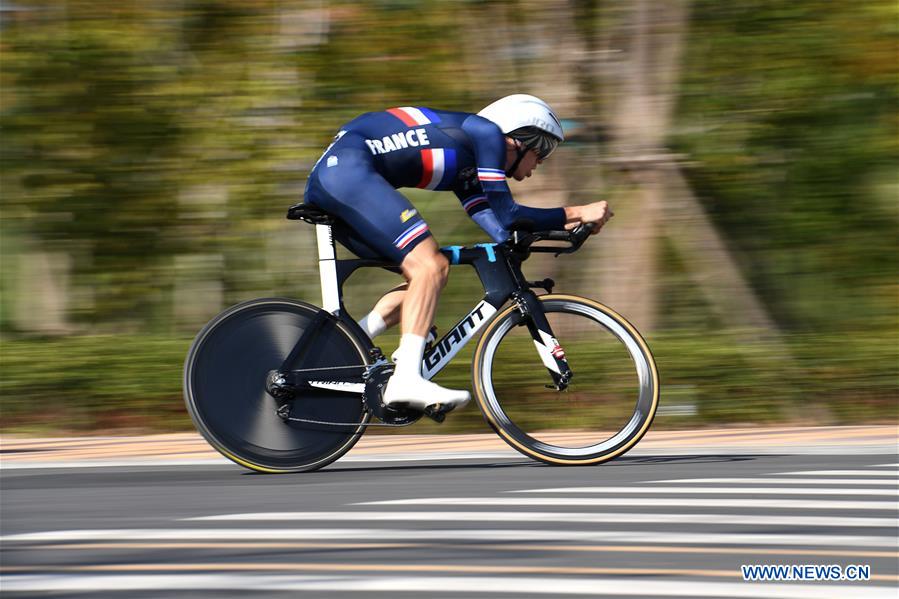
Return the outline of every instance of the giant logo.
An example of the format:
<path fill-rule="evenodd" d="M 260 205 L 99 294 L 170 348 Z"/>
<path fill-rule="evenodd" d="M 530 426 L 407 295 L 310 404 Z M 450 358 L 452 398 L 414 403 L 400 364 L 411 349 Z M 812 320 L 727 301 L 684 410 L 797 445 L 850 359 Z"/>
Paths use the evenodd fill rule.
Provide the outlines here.
<path fill-rule="evenodd" d="M 469 314 L 452 329 L 444 337 L 424 358 L 426 369 L 432 375 L 456 354 L 464 345 L 485 323 L 496 311 L 495 307 L 482 300 Z"/>

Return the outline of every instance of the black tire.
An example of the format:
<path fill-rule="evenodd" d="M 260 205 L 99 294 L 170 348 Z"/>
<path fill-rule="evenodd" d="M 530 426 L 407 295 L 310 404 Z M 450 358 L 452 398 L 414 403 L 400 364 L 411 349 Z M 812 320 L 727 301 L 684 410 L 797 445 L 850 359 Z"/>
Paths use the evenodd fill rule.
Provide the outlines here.
<path fill-rule="evenodd" d="M 489 425 L 510 445 L 523 454 L 546 463 L 562 465 L 587 465 L 600 463 L 621 455 L 636 445 L 649 428 L 658 406 L 659 380 L 656 365 L 648 347 L 634 327 L 610 309 L 592 300 L 567 295 L 553 294 L 539 297 L 554 333 L 564 351 L 574 375 L 568 390 L 561 392 L 545 387 L 552 381 L 537 352 L 521 312 L 513 305 L 504 309 L 489 323 L 478 344 L 473 362 L 474 395 Z"/>
<path fill-rule="evenodd" d="M 187 408 L 198 430 L 214 448 L 238 464 L 259 472 L 282 473 L 316 470 L 334 461 L 347 452 L 359 439 L 370 417 L 360 394 L 319 391 L 306 392 L 293 401 L 292 417 L 330 422 L 359 423 L 355 426 L 329 426 L 285 421 L 276 414 L 278 402 L 265 391 L 268 371 L 279 369 L 320 308 L 300 302 L 284 299 L 258 299 L 239 304 L 225 311 L 206 325 L 193 342 L 186 359 L 183 386 Z M 367 347 L 350 333 L 344 324 L 332 320 L 319 330 L 313 351 L 305 352 L 290 368 L 315 368 L 349 365 L 363 367 L 367 364 Z"/>

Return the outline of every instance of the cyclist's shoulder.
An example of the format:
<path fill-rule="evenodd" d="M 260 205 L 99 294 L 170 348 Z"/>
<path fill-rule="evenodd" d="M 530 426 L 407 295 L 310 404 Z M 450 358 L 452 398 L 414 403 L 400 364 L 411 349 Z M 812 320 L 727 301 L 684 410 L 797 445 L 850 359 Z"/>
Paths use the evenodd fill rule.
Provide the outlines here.
<path fill-rule="evenodd" d="M 504 150 L 505 146 L 504 135 L 499 127 L 493 122 L 476 114 L 469 114 L 462 124 L 461 127 L 478 157 L 478 163 L 485 163 L 502 162 L 504 158 Z"/>
<path fill-rule="evenodd" d="M 479 138 L 498 139 L 504 137 L 501 129 L 493 122 L 477 114 L 467 114 L 462 124 L 463 129 L 469 134 Z"/>

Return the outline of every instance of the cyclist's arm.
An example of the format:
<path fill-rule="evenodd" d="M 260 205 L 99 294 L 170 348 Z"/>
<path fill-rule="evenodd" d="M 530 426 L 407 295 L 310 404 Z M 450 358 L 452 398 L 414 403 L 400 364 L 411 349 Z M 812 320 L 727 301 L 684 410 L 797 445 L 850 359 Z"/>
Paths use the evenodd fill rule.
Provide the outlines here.
<path fill-rule="evenodd" d="M 509 229 L 518 220 L 529 220 L 537 230 L 561 230 L 566 222 L 566 215 L 563 208 L 537 208 L 525 206 L 515 202 L 507 183 L 504 171 L 506 153 L 504 136 L 495 124 L 477 115 L 472 115 L 463 122 L 462 127 L 472 141 L 476 156 L 479 182 L 486 196 L 487 201 L 499 223 L 505 229 Z"/>
<path fill-rule="evenodd" d="M 509 237 L 509 233 L 500 223 L 491 209 L 488 208 L 472 216 L 472 218 L 491 238 L 494 242 L 499 243 L 504 241 Z"/>
<path fill-rule="evenodd" d="M 473 193 L 470 192 L 466 193 L 458 190 L 454 190 L 462 205 L 469 217 L 485 231 L 493 241 L 498 243 L 504 241 L 508 238 L 508 232 L 499 221 L 493 211 L 489 206 L 486 195 L 480 188 Z"/>

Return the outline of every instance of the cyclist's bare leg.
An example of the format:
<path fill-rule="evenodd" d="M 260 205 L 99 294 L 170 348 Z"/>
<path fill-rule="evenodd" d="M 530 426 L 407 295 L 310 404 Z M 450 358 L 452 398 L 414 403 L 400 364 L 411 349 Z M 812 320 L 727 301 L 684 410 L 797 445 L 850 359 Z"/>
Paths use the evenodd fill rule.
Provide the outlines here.
<path fill-rule="evenodd" d="M 439 295 L 446 283 L 449 269 L 448 260 L 440 252 L 434 237 L 428 237 L 417 245 L 405 258 L 400 267 L 408 282 L 408 286 L 401 310 L 401 330 L 403 334 L 412 334 L 425 337 L 434 319 Z"/>
<path fill-rule="evenodd" d="M 445 285 L 448 273 L 448 261 L 440 252 L 435 240 L 427 237 L 408 254 L 401 265 L 402 272 L 407 282 L 391 289 L 380 298 L 373 308 L 371 313 L 365 317 L 368 321 L 380 319 L 383 323 L 383 329 L 379 326 L 374 330 L 378 333 L 401 322 L 406 323 L 401 329 L 403 334 L 414 334 L 426 337 L 433 320 L 440 291 Z"/>
<path fill-rule="evenodd" d="M 358 322 L 360 326 L 372 340 L 389 328 L 399 323 L 402 303 L 408 284 L 404 283 L 386 292 L 378 301 L 369 313 Z"/>
<path fill-rule="evenodd" d="M 384 401 L 389 405 L 403 402 L 421 409 L 436 403 L 452 407 L 466 404 L 470 397 L 468 391 L 445 389 L 421 377 L 421 363 L 425 345 L 425 338 L 435 315 L 439 295 L 446 282 L 449 266 L 447 259 L 441 254 L 434 238 L 428 237 L 417 245 L 405 258 L 400 266 L 409 284 L 401 308 L 401 327 L 402 335 L 400 346 L 395 354 L 396 368 L 385 390 Z"/>
<path fill-rule="evenodd" d="M 372 311 L 378 313 L 383 320 L 387 329 L 400 323 L 401 309 L 408 287 L 408 283 L 404 283 L 387 291 L 378 301 L 372 309 Z"/>

